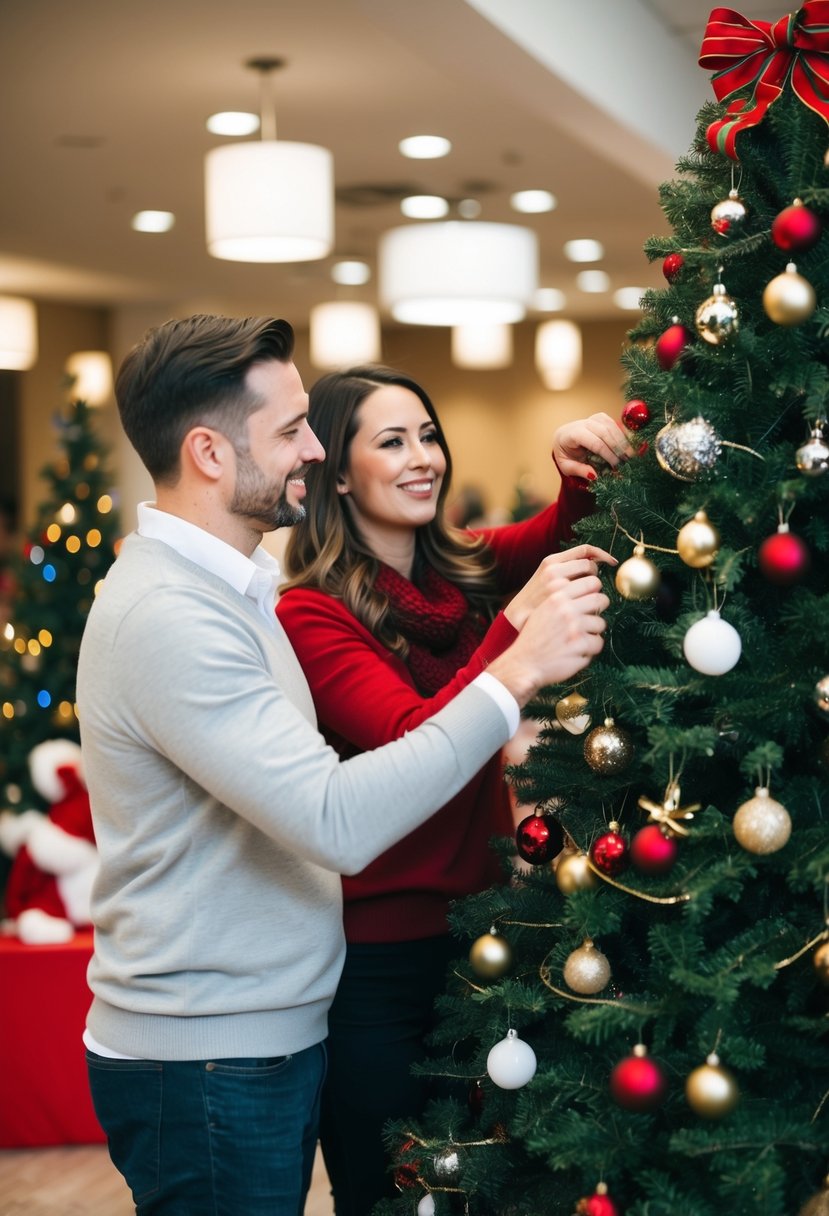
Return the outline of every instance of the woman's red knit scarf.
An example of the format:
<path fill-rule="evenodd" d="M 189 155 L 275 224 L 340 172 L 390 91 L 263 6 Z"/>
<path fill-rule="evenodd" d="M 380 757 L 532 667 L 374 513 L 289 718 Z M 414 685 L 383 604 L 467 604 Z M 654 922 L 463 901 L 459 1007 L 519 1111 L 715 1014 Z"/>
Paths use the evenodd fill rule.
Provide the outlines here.
<path fill-rule="evenodd" d="M 415 584 L 384 564 L 380 564 L 375 587 L 388 597 L 394 624 L 410 645 L 407 663 L 416 687 L 421 694 L 431 696 L 444 687 L 469 660 L 481 641 L 483 631 L 464 594 L 449 581 L 427 565 Z"/>

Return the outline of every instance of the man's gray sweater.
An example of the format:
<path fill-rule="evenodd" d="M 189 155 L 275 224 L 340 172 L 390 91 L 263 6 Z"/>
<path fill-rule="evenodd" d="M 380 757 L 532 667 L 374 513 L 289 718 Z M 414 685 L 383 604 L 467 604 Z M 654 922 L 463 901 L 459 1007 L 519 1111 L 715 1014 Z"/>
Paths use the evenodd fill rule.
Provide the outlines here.
<path fill-rule="evenodd" d="M 426 724 L 386 747 L 342 762 L 317 732 L 311 693 L 278 621 L 271 628 L 251 600 L 163 543 L 132 534 L 125 541 L 87 620 L 78 667 L 78 699 L 83 753 L 101 865 L 94 893 L 95 952 L 88 974 L 94 997 L 87 1025 L 95 1039 L 113 1051 L 146 1059 L 194 1059 L 291 1054 L 321 1041 L 326 1035 L 326 1016 L 339 978 L 344 950 L 339 874 L 357 873 L 459 791 L 508 737 L 504 716 L 488 694 L 471 685 Z"/>

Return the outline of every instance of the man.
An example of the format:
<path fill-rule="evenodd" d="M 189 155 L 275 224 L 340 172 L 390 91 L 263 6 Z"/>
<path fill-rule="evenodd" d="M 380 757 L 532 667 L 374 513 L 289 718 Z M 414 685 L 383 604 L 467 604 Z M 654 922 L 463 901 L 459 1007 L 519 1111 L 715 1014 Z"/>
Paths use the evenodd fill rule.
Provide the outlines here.
<path fill-rule="evenodd" d="M 459 790 L 517 728 L 520 706 L 543 685 L 569 678 L 601 649 L 606 606 L 593 561 L 585 559 L 576 578 L 538 575 L 537 603 L 514 644 L 427 724 L 388 746 L 341 763 L 318 733 L 307 683 L 274 614 L 276 563 L 258 546 L 264 532 L 301 519 L 305 468 L 325 455 L 307 423 L 307 398 L 292 357 L 293 332 L 285 321 L 200 316 L 161 325 L 127 356 L 115 385 L 122 425 L 154 480 L 157 503 L 140 505 L 138 532 L 127 537 L 89 616 L 78 663 L 78 697 L 82 742 L 101 865 L 93 903 L 96 943 L 88 977 L 94 994 L 85 1036 L 93 1099 L 114 1160 L 132 1188 L 138 1212 L 201 1216 L 301 1216 L 313 1161 L 327 1015 L 343 958 L 339 874 L 357 872 Z"/>

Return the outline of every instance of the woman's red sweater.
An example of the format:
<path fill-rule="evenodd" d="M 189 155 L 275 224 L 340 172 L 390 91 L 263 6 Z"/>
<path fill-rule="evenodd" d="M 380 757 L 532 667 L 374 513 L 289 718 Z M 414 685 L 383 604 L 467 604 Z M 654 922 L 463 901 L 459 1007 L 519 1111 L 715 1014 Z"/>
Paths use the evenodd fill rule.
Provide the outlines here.
<path fill-rule="evenodd" d="M 405 663 L 385 649 L 338 599 L 313 588 L 294 588 L 282 594 L 276 611 L 306 674 L 323 734 L 344 758 L 395 740 L 430 717 L 488 666 L 517 636 L 513 627 L 500 612 L 467 664 L 432 698 L 418 694 Z M 512 835 L 514 831 L 500 754 L 493 756 L 472 781 L 427 821 L 355 876 L 343 878 L 345 933 L 354 943 L 403 941 L 448 933 L 446 911 L 451 900 L 485 889 L 504 877 L 489 844 L 492 835 Z M 580 481 L 565 479 L 559 501 L 532 518 L 517 524 L 481 530 L 496 556 L 498 585 L 506 597 L 520 589 L 544 557 L 572 536 L 571 526 L 592 504 Z"/>

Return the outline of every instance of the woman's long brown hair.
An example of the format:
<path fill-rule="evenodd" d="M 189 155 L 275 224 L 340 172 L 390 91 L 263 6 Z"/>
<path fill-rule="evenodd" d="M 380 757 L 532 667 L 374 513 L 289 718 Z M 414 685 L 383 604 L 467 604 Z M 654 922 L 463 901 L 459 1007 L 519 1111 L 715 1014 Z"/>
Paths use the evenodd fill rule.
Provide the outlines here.
<path fill-rule="evenodd" d="M 446 472 L 439 492 L 434 520 L 416 529 L 415 570 L 425 562 L 463 591 L 473 609 L 487 622 L 493 619 L 501 602 L 495 582 L 495 560 L 483 539 L 453 529 L 445 519 L 445 503 L 450 489 L 452 465 L 447 443 L 434 405 L 422 387 L 407 376 L 390 368 L 374 365 L 324 375 L 310 390 L 309 423 L 327 452 L 324 462 L 311 466 L 306 475 L 306 519 L 292 526 L 284 559 L 289 580 L 281 588 L 314 587 L 342 600 L 352 615 L 391 650 L 405 659 L 408 647 L 392 621 L 387 597 L 374 589 L 379 562 L 362 538 L 337 488 L 337 479 L 346 469 L 350 444 L 359 426 L 359 407 L 363 401 L 380 387 L 394 385 L 409 389 L 420 399 L 434 425 L 439 445 L 446 459 Z"/>

